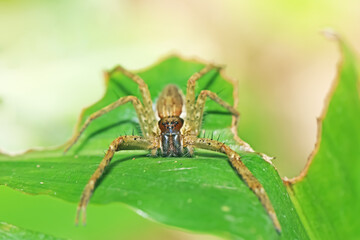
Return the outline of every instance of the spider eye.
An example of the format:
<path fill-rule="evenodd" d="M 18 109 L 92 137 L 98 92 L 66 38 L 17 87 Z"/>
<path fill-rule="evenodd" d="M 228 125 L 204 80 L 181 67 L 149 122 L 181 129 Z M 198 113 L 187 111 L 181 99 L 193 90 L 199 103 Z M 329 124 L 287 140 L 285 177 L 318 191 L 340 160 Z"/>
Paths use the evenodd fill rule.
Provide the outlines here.
<path fill-rule="evenodd" d="M 175 121 L 175 124 L 178 124 L 178 121 Z"/>

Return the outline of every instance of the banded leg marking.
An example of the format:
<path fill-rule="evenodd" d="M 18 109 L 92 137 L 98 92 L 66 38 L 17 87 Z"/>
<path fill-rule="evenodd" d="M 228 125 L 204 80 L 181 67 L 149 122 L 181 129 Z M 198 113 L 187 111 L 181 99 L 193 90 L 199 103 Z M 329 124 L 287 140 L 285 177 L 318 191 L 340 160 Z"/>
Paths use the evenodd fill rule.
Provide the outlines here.
<path fill-rule="evenodd" d="M 214 69 L 220 69 L 221 67 L 210 64 L 201 69 L 199 72 L 194 73 L 189 79 L 187 83 L 187 89 L 186 96 L 185 101 L 186 99 L 185 106 L 186 112 L 185 127 L 184 125 L 185 132 L 188 132 L 190 128 L 189 124 L 195 121 L 194 117 L 196 109 L 195 104 L 195 89 L 196 81 L 209 72 Z"/>
<path fill-rule="evenodd" d="M 275 211 L 269 198 L 262 185 L 254 176 L 241 160 L 239 154 L 223 143 L 215 140 L 211 140 L 206 138 L 198 138 L 194 136 L 188 136 L 184 138 L 184 142 L 187 146 L 190 145 L 196 148 L 198 148 L 210 150 L 225 153 L 228 157 L 231 164 L 236 170 L 237 172 L 248 186 L 256 195 L 272 220 L 273 224 L 277 231 L 281 232 L 281 227 L 276 215 Z"/>
<path fill-rule="evenodd" d="M 85 226 L 86 222 L 86 208 L 93 192 L 95 188 L 96 183 L 103 173 L 105 169 L 110 163 L 113 157 L 115 152 L 121 150 L 121 147 L 124 146 L 136 149 L 148 149 L 152 147 L 152 144 L 146 139 L 140 136 L 121 136 L 116 139 L 110 144 L 109 148 L 106 153 L 105 156 L 89 180 L 82 193 L 80 201 L 78 205 L 75 223 L 77 225 L 79 221 L 80 216 L 82 213 L 82 222 Z"/>
<path fill-rule="evenodd" d="M 144 114 L 144 110 L 142 105 L 138 98 L 134 96 L 125 96 L 127 97 L 122 97 L 113 103 L 97 111 L 89 116 L 85 122 L 81 129 L 70 141 L 64 152 L 65 153 L 76 143 L 81 135 L 84 131 L 89 125 L 92 121 L 103 115 L 128 102 L 132 102 L 133 105 L 137 113 L 141 129 L 143 133 L 147 131 L 149 127 L 145 120 L 146 116 Z"/>
<path fill-rule="evenodd" d="M 141 93 L 142 98 L 144 107 L 144 113 L 146 117 L 145 121 L 149 127 L 149 129 L 145 132 L 143 132 L 144 136 L 148 136 L 153 135 L 158 133 L 157 123 L 154 110 L 153 109 L 153 104 L 152 102 L 150 93 L 147 85 L 141 77 L 127 70 L 121 66 L 117 66 L 109 73 L 110 75 L 116 72 L 119 72 L 123 74 L 129 78 L 137 84 Z"/>
<path fill-rule="evenodd" d="M 198 97 L 196 104 L 195 121 L 194 120 L 192 127 L 191 125 L 191 130 L 192 134 L 197 136 L 199 133 L 201 127 L 204 109 L 206 101 L 207 96 L 208 97 L 226 109 L 234 116 L 235 120 L 233 123 L 237 129 L 237 125 L 240 114 L 239 113 L 235 108 L 217 96 L 217 94 L 208 90 L 203 90 Z"/>

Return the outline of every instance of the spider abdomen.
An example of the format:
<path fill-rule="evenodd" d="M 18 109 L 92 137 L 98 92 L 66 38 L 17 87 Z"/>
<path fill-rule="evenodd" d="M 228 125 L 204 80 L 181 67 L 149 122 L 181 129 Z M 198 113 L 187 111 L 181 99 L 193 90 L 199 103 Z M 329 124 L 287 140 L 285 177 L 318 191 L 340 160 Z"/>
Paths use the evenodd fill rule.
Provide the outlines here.
<path fill-rule="evenodd" d="M 182 112 L 183 102 L 182 96 L 180 92 L 180 90 L 176 85 L 170 84 L 165 87 L 161 93 L 159 98 L 157 101 L 157 106 L 158 116 L 161 118 L 172 117 L 176 117 L 180 116 L 181 112 Z"/>

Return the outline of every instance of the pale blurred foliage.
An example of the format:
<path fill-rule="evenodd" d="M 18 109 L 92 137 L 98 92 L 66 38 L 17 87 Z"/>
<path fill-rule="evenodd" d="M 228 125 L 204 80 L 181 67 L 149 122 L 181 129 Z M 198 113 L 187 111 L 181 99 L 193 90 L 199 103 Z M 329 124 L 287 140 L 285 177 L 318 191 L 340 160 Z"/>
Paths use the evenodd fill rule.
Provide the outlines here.
<path fill-rule="evenodd" d="M 320 115 L 324 99 L 336 74 L 336 65 L 340 57 L 336 45 L 324 39 L 318 32 L 325 27 L 332 27 L 348 40 L 356 50 L 360 50 L 360 1 L 341 1 L 289 1 L 283 0 L 261 1 L 241 1 L 237 0 L 211 1 L 130 0 L 124 1 L 106 0 L 31 1 L 0 1 L 0 149 L 13 153 L 40 146 L 51 146 L 63 143 L 72 133 L 80 110 L 100 98 L 104 91 L 102 71 L 120 63 L 130 69 L 138 69 L 153 63 L 164 55 L 175 52 L 187 57 L 195 57 L 227 65 L 226 74 L 239 80 L 239 109 L 242 114 L 240 125 L 241 137 L 257 149 L 277 158 L 274 162 L 282 175 L 294 176 L 301 170 L 315 142 L 316 132 L 316 118 Z"/>

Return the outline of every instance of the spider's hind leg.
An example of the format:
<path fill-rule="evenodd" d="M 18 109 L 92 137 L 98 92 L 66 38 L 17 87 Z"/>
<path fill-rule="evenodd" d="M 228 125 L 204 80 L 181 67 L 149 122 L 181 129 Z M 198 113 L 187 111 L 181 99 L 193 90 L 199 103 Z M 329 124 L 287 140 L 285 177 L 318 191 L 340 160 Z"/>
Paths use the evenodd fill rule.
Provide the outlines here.
<path fill-rule="evenodd" d="M 194 73 L 189 79 L 187 83 L 187 89 L 186 93 L 185 102 L 186 116 L 184 130 L 189 134 L 194 134 L 191 132 L 187 132 L 193 128 L 189 125 L 195 121 L 195 113 L 197 110 L 195 104 L 195 90 L 196 82 L 202 77 L 209 72 L 214 69 L 222 69 L 220 68 L 222 67 L 211 64 L 209 64 L 202 69 L 198 72 Z"/>
<path fill-rule="evenodd" d="M 199 132 L 200 132 L 201 126 L 203 119 L 204 109 L 207 97 L 208 98 L 209 98 L 217 103 L 230 112 L 233 116 L 232 127 L 232 131 L 235 136 L 235 139 L 237 142 L 242 148 L 242 150 L 249 152 L 254 152 L 254 151 L 250 146 L 249 144 L 240 139 L 237 135 L 237 129 L 240 115 L 238 111 L 232 106 L 219 97 L 217 94 L 208 90 L 202 90 L 197 99 L 195 107 L 196 110 L 194 114 L 194 118 L 195 120 L 190 122 L 187 126 L 188 127 L 187 132 L 189 132 L 193 135 L 198 136 Z"/>
<path fill-rule="evenodd" d="M 141 77 L 127 70 L 123 67 L 119 65 L 109 72 L 110 75 L 116 73 L 114 72 L 119 72 L 123 74 L 129 78 L 137 84 L 141 93 L 143 105 L 144 105 L 144 114 L 146 117 L 144 120 L 149 127 L 150 125 L 150 128 L 145 132 L 143 132 L 144 136 L 150 136 L 154 134 L 152 133 L 157 133 L 158 128 L 157 127 L 157 122 L 153 108 L 153 105 L 150 93 L 147 85 Z"/>
<path fill-rule="evenodd" d="M 197 136 L 199 132 L 201 127 L 204 110 L 205 104 L 207 97 L 214 101 L 226 109 L 234 116 L 234 120 L 233 124 L 237 129 L 237 125 L 240 114 L 239 113 L 235 108 L 223 100 L 215 93 L 208 90 L 202 90 L 197 100 L 196 105 L 195 121 L 193 123 L 192 130 L 195 131 L 195 132 Z"/>
<path fill-rule="evenodd" d="M 88 117 L 79 132 L 75 135 L 73 137 L 68 144 L 64 152 L 65 153 L 75 144 L 81 135 L 84 131 L 89 125 L 92 121 L 105 114 L 126 103 L 131 102 L 136 110 L 142 132 L 147 138 L 146 131 L 147 133 L 150 127 L 146 121 L 146 117 L 144 114 L 144 109 L 141 103 L 137 97 L 133 96 L 127 96 L 121 98 L 109 105 L 95 112 Z"/>

